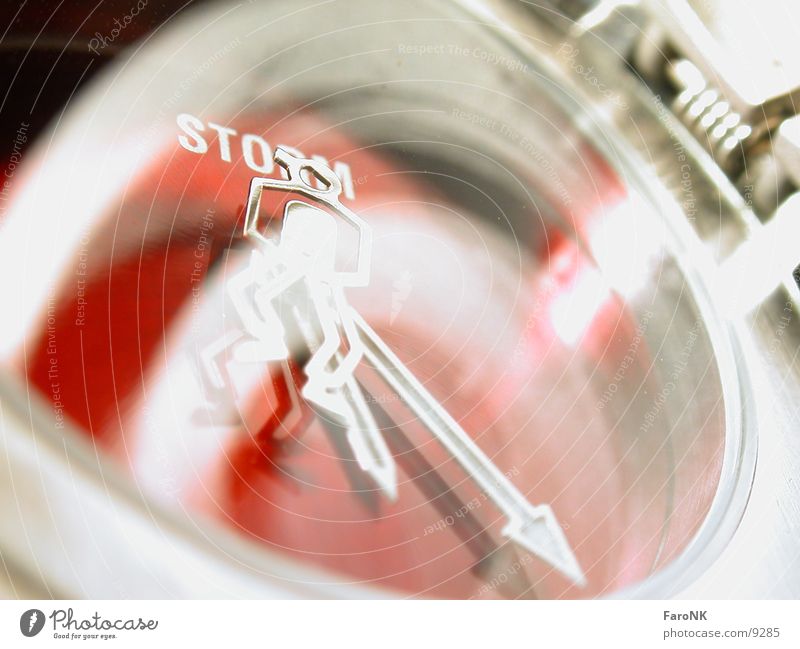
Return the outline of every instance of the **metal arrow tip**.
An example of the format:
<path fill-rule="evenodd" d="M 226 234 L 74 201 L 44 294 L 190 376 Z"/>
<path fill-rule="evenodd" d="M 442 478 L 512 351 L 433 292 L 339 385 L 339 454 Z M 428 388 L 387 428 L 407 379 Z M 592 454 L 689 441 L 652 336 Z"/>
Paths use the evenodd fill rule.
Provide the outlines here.
<path fill-rule="evenodd" d="M 540 505 L 532 509 L 531 517 L 521 518 L 516 518 L 510 521 L 503 530 L 503 535 L 542 559 L 558 570 L 576 584 L 582 587 L 586 586 L 586 578 L 576 558 L 568 541 L 551 508 L 546 505 Z"/>

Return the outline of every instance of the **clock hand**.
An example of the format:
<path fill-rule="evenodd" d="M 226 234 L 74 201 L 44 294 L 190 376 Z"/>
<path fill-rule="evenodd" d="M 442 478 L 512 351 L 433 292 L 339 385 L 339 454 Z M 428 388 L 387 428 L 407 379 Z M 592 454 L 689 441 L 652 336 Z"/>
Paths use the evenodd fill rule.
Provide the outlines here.
<path fill-rule="evenodd" d="M 362 392 L 355 379 L 350 377 L 338 391 L 342 405 L 335 410 L 328 411 L 338 416 L 342 425 L 346 427 L 346 434 L 349 445 L 360 468 L 371 476 L 388 498 L 393 501 L 397 499 L 397 479 L 395 462 L 365 400 Z M 335 367 L 341 360 L 341 354 L 337 354 L 334 362 L 329 364 Z"/>
<path fill-rule="evenodd" d="M 340 387 L 320 392 L 315 390 L 313 399 L 308 393 L 309 381 L 301 389 L 307 401 L 317 410 L 323 410 L 322 419 L 326 416 L 333 418 L 338 426 L 346 431 L 346 439 L 360 468 L 370 476 L 391 501 L 397 498 L 397 480 L 395 463 L 366 402 L 359 385 L 351 373 L 347 373 L 346 378 Z M 296 326 L 309 351 L 319 349 L 325 336 L 322 332 L 319 318 L 310 318 L 298 312 L 298 306 L 279 310 L 283 313 L 290 312 Z M 308 286 L 304 281 L 295 286 L 290 299 L 307 309 L 314 310 L 314 305 L 308 295 Z M 340 349 L 329 360 L 325 369 L 335 372 L 342 362 L 344 355 Z"/>
<path fill-rule="evenodd" d="M 253 251 L 249 267 L 229 280 L 228 293 L 245 331 L 254 339 L 243 342 L 236 341 L 239 346 L 234 355 L 237 360 L 285 360 L 291 352 L 298 353 L 297 345 L 308 348 L 310 360 L 326 338 L 317 309 L 320 296 L 311 292 L 304 276 L 289 265 L 287 270 L 277 263 L 270 264 L 261 252 Z M 346 433 L 347 440 L 358 464 L 371 477 L 390 500 L 397 498 L 396 469 L 393 460 L 365 402 L 363 395 L 349 372 L 345 372 L 342 385 L 332 390 L 314 390 L 312 399 L 308 393 L 312 386 L 308 381 L 302 389 L 307 401 L 313 403 L 334 419 Z M 326 369 L 335 372 L 344 356 L 338 352 L 328 360 Z M 266 249 L 271 255 L 278 249 L 267 241 Z M 291 344 L 287 346 L 285 342 L 287 332 L 293 332 Z"/>
<path fill-rule="evenodd" d="M 380 375 L 398 394 L 438 440 L 453 456 L 508 519 L 503 534 L 522 547 L 543 559 L 577 584 L 585 585 L 585 576 L 551 508 L 547 505 L 533 506 L 486 456 L 460 426 L 430 394 L 356 311 L 350 307 L 350 315 L 357 327 L 365 349 L 365 355 Z"/>
<path fill-rule="evenodd" d="M 318 412 L 313 403 L 305 402 L 312 415 L 316 417 L 326 433 L 333 450 L 341 461 L 345 475 L 350 485 L 352 491 L 363 503 L 370 512 L 377 513 L 379 507 L 378 492 L 375 488 L 375 483 L 365 471 L 361 469 L 356 460 L 352 449 L 347 438 L 347 429 L 334 418 L 329 416 L 324 412 Z M 286 375 L 286 388 L 294 398 L 299 398 L 305 381 L 305 375 L 300 368 L 307 362 L 310 353 L 307 349 L 307 354 L 303 354 L 299 351 L 293 355 L 292 369 Z"/>
<path fill-rule="evenodd" d="M 475 514 L 458 496 L 454 490 L 418 449 L 386 410 L 363 385 L 359 384 L 367 396 L 367 401 L 375 419 L 384 435 L 397 462 L 430 504 L 435 508 L 442 520 L 452 517 L 453 523 L 450 527 L 477 561 L 471 571 L 488 582 L 498 575 L 505 574 L 507 579 L 497 580 L 497 590 L 510 598 L 536 599 L 533 585 L 529 581 L 513 546 L 506 544 L 499 547 L 490 533 L 480 522 Z"/>

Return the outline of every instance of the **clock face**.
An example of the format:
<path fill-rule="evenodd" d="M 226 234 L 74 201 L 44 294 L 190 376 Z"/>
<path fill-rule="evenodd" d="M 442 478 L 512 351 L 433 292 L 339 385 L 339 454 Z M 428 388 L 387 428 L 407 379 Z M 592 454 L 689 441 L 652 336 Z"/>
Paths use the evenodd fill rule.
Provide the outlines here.
<path fill-rule="evenodd" d="M 418 52 L 372 24 L 367 2 L 364 19 L 340 32 L 322 26 L 343 20 L 326 9 L 290 11 L 286 2 L 198 13 L 141 50 L 75 105 L 29 167 L 25 186 L 0 234 L 6 276 L 19 278 L 2 289 L 19 317 L 5 327 L 4 361 L 51 405 L 68 443 L 77 429 L 148 497 L 245 538 L 261 551 L 319 570 L 319 583 L 351 583 L 403 596 L 470 598 L 597 597 L 635 587 L 676 562 L 714 526 L 718 496 L 728 489 L 740 431 L 737 381 L 727 342 L 692 268 L 679 261 L 682 236 L 670 207 L 653 199 L 634 167 L 606 144 L 579 102 L 541 76 L 534 59 L 514 68 L 497 61 L 523 61 L 507 41 L 479 25 L 463 25 L 462 8 L 422 4 L 414 43 L 448 43 L 444 49 Z M 279 150 L 333 173 L 344 213 L 290 190 L 263 193 L 257 212 L 264 244 L 244 235 L 253 178 L 279 185 L 292 179 L 274 157 Z M 508 534 L 509 501 L 517 508 L 548 506 L 556 529 L 547 532 L 578 565 L 585 582 Z M 360 355 L 338 383 L 325 377 L 361 347 L 365 330 L 392 355 L 389 371 L 374 354 Z M 386 472 L 367 468 L 354 439 L 367 421 L 374 424 L 373 450 Z M 339 216 L 354 214 L 370 233 L 368 277 L 348 282 L 363 259 L 358 230 Z M 327 339 L 326 322 L 337 336 L 329 365 L 310 371 Z M 306 171 L 294 177 L 320 193 L 331 184 Z M 421 390 L 423 401 L 392 379 L 404 371 Z M 300 268 L 290 282 L 279 283 L 285 268 Z M 346 402 L 350 419 L 337 415 L 338 404 Z"/>

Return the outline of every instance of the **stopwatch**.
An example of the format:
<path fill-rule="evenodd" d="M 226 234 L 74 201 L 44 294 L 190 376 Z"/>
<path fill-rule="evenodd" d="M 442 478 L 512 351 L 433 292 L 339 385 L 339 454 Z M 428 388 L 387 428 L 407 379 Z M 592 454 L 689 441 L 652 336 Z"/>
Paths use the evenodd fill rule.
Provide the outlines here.
<path fill-rule="evenodd" d="M 774 281 L 754 269 L 749 244 L 771 232 L 749 210 L 734 179 L 736 147 L 759 131 L 714 113 L 726 159 L 716 162 L 682 120 L 641 40 L 622 51 L 619 14 L 566 16 L 514 2 L 271 2 L 205 2 L 170 21 L 93 78 L 24 158 L 0 235 L 3 418 L 6 432 L 2 500 L 15 522 L 0 532 L 4 556 L 39 572 L 56 593 L 92 597 L 307 597 L 552 598 L 728 596 L 730 567 L 748 556 L 759 567 L 741 585 L 748 596 L 797 594 L 797 547 L 778 514 L 795 496 L 796 440 L 792 441 L 796 292 L 790 269 Z M 671 60 L 669 83 L 689 73 L 689 52 Z M 767 283 L 760 293 L 744 281 L 751 273 Z M 694 99 L 682 91 L 686 110 L 702 111 Z M 763 536 L 769 552 L 756 553 L 753 540 Z"/>

